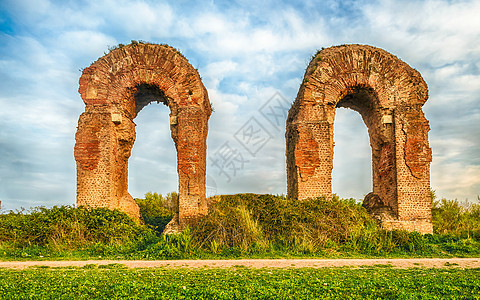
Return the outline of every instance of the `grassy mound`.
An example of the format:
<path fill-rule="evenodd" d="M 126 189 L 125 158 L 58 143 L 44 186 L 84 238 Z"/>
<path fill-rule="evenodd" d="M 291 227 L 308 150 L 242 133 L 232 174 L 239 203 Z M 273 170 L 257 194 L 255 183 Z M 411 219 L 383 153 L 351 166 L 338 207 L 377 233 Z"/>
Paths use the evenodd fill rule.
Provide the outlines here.
<path fill-rule="evenodd" d="M 213 247 L 237 247 L 244 250 L 251 247 L 259 247 L 263 248 L 270 245 L 295 249 L 301 251 L 314 252 L 333 243 L 341 243 L 359 236 L 365 231 L 376 230 L 376 222 L 371 219 L 363 208 L 352 200 L 337 200 L 327 201 L 322 198 L 311 199 L 302 201 L 287 199 L 281 196 L 246 194 L 219 196 L 216 202 L 211 205 L 208 215 L 192 229 L 196 242 L 202 247 L 209 245 Z"/>
<path fill-rule="evenodd" d="M 341 200 L 337 197 L 332 200 L 321 198 L 309 199 L 301 201 L 273 195 L 238 194 L 217 197 L 216 201 L 210 207 L 208 215 L 200 222 L 192 228 L 194 244 L 201 248 L 217 253 L 233 252 L 246 253 L 273 252 L 280 251 L 296 255 L 301 254 L 317 254 L 326 251 L 332 253 L 337 252 L 357 252 L 378 255 L 395 251 L 399 252 L 416 250 L 421 251 L 426 250 L 425 243 L 420 234 L 401 231 L 386 231 L 379 228 L 375 220 L 370 217 L 365 209 L 353 199 Z"/>
<path fill-rule="evenodd" d="M 7 214 L 0 214 L 0 248 L 5 256 L 28 257 L 34 255 L 42 256 L 47 253 L 53 252 L 57 253 L 107 247 L 119 247 L 144 234 L 146 227 L 137 224 L 124 213 L 103 208 L 87 209 L 82 207 L 76 208 L 69 206 L 55 206 L 51 208 L 40 207 L 27 212 L 23 210 L 16 212 L 11 211 Z M 25 252 L 25 248 L 30 250 Z"/>

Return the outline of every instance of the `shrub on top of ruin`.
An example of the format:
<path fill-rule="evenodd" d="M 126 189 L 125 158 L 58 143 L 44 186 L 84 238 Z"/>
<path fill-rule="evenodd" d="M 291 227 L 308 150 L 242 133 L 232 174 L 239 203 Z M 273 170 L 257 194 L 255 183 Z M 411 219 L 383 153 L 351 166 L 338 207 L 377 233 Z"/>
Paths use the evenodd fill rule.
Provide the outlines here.
<path fill-rule="evenodd" d="M 112 46 L 107 46 L 108 51 L 104 51 L 104 55 L 106 55 L 115 50 L 120 49 L 127 46 L 134 46 L 150 44 L 155 45 L 159 45 L 163 47 L 169 48 L 175 51 L 176 53 L 177 54 L 183 58 L 188 61 L 188 60 L 183 54 L 181 51 L 167 44 L 163 43 L 147 42 L 148 41 L 138 40 L 130 40 L 132 41 L 128 44 L 119 43 L 119 44 Z"/>
<path fill-rule="evenodd" d="M 135 40 L 131 40 L 131 43 L 129 44 L 134 45 L 145 44 L 148 43 L 142 40 L 137 40 L 139 41 Z"/>

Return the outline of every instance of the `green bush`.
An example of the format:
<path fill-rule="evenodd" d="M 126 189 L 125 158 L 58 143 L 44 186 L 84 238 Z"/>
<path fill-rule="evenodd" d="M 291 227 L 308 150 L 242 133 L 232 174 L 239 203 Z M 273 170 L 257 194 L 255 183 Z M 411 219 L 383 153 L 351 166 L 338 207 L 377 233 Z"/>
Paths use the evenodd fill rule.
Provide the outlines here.
<path fill-rule="evenodd" d="M 9 245 L 14 248 L 22 248 L 33 245 L 57 249 L 75 249 L 84 247 L 86 245 L 98 243 L 109 244 L 121 244 L 136 237 L 137 235 L 142 233 L 145 229 L 137 224 L 124 213 L 117 210 L 111 210 L 104 208 L 87 209 L 83 207 L 77 208 L 69 206 L 55 206 L 51 208 L 40 207 L 36 208 L 29 212 L 23 210 L 0 215 L 0 243 Z"/>
<path fill-rule="evenodd" d="M 448 200 L 444 198 L 438 201 L 433 198 L 432 209 L 432 221 L 435 234 L 452 234 L 460 236 L 473 237 L 480 238 L 480 204 L 467 204 L 466 206 L 462 206 L 457 200 Z"/>
<path fill-rule="evenodd" d="M 150 192 L 145 194 L 145 198 L 143 199 L 136 198 L 135 200 L 138 205 L 140 209 L 141 216 L 144 223 L 153 227 L 158 233 L 162 233 L 165 227 L 170 221 L 178 210 L 178 195 L 176 192 L 168 193 L 165 198 L 160 194 Z"/>

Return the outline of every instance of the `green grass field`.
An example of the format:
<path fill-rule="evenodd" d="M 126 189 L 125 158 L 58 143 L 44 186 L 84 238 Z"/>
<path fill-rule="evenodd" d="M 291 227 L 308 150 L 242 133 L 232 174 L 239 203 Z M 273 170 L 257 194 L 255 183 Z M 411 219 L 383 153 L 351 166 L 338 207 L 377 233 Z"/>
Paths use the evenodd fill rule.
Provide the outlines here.
<path fill-rule="evenodd" d="M 421 268 L 407 269 L 394 269 L 382 266 L 354 269 L 350 268 L 254 269 L 242 267 L 226 269 L 174 269 L 166 268 L 144 269 L 128 269 L 120 265 L 110 265 L 99 267 L 91 265 L 81 268 L 32 268 L 24 270 L 0 269 L 0 299 L 169 299 L 480 299 L 480 269 L 425 269 Z"/>

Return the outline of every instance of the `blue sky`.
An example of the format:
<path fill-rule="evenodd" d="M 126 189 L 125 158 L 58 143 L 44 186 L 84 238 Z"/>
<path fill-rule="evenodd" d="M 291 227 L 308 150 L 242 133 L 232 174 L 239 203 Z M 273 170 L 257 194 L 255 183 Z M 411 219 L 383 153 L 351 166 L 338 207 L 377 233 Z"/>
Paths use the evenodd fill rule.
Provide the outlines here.
<path fill-rule="evenodd" d="M 281 194 L 286 192 L 284 124 L 276 124 L 261 112 L 276 102 L 288 107 L 293 102 L 311 56 L 322 47 L 354 43 L 374 45 L 394 54 L 420 72 L 429 86 L 430 97 L 423 109 L 431 125 L 430 142 L 433 152 L 431 182 L 439 197 L 475 200 L 480 192 L 480 19 L 480 1 L 269 1 L 98 1 L 0 0 L 0 198 L 3 210 L 75 203 L 76 175 L 73 153 L 74 139 L 78 118 L 85 108 L 77 90 L 81 70 L 103 55 L 111 46 L 136 40 L 170 44 L 180 50 L 199 71 L 215 110 L 209 121 L 207 182 L 210 194 L 249 192 Z M 177 189 L 176 156 L 168 125 L 168 108 L 160 104 L 150 104 L 136 117 L 137 139 L 129 163 L 129 191 L 136 198 L 150 191 L 166 193 Z M 338 108 L 335 124 L 334 192 L 343 197 L 361 198 L 371 190 L 371 158 L 367 130 L 357 112 Z M 263 128 L 265 142 L 260 149 L 247 149 L 237 133 L 254 122 Z M 235 170 L 218 168 L 212 163 L 226 150 L 242 158 L 243 165 L 237 160 Z"/>

